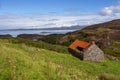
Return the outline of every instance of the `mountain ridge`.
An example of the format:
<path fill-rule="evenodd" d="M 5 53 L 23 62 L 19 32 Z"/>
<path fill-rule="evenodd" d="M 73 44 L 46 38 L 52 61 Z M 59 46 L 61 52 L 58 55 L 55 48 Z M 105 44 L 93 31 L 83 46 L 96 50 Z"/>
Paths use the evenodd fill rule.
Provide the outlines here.
<path fill-rule="evenodd" d="M 117 20 L 114 20 L 102 23 L 98 24 L 91 25 L 84 28 L 85 29 L 95 29 L 100 27 L 105 28 L 116 29 L 120 29 L 120 19 L 115 19 Z"/>
<path fill-rule="evenodd" d="M 69 26 L 57 27 L 45 28 L 30 28 L 26 29 L 22 28 L 18 29 L 1 29 L 5 31 L 8 30 L 12 31 L 21 30 L 65 30 L 72 29 L 70 30 L 75 29 L 77 29 L 75 30 L 81 29 L 85 27 L 85 25 L 83 26 L 79 25 L 75 25 L 73 26 Z"/>

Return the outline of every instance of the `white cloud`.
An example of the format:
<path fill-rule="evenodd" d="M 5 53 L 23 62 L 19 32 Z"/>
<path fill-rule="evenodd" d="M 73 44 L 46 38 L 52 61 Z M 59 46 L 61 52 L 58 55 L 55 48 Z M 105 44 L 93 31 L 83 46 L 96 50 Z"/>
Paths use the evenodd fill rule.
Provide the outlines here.
<path fill-rule="evenodd" d="M 105 16 L 108 15 L 113 15 L 117 12 L 119 12 L 120 14 L 120 0 L 119 0 L 117 5 L 113 5 L 111 6 L 105 7 L 101 10 L 101 14 Z"/>
<path fill-rule="evenodd" d="M 8 29 L 12 28 L 10 29 L 15 28 L 40 28 L 55 27 L 67 26 L 78 25 L 89 25 L 103 22 L 108 21 L 114 19 L 118 19 L 120 18 L 120 14 L 116 13 L 115 15 L 109 16 L 102 16 L 98 14 L 99 15 L 86 15 L 82 16 L 84 15 L 80 16 L 60 16 L 54 15 L 56 16 L 51 15 L 53 16 L 49 15 L 44 15 L 32 16 L 34 15 L 30 16 L 25 16 L 9 15 L 11 14 L 5 15 L 0 15 L 0 29 L 5 29 L 10 28 Z"/>

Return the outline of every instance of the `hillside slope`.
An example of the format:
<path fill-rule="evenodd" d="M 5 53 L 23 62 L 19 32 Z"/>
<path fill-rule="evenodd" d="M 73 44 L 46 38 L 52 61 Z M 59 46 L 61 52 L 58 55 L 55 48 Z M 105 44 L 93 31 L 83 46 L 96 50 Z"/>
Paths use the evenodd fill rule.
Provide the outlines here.
<path fill-rule="evenodd" d="M 43 49 L 27 46 L 24 44 L 16 44 L 5 42 L 1 42 L 0 45 L 0 80 L 97 80 L 98 78 L 101 79 L 106 79 L 119 80 L 120 78 L 120 66 L 119 62 L 114 61 L 110 61 L 106 59 L 104 62 L 100 63 L 91 62 L 85 61 L 81 61 L 78 59 L 74 57 L 69 54 L 59 54 L 59 53 Z"/>
<path fill-rule="evenodd" d="M 94 29 L 94 30 L 98 28 L 102 28 L 100 27 L 105 28 L 107 28 L 117 30 L 119 29 L 120 31 L 120 19 L 115 19 L 117 20 L 114 20 L 107 22 L 93 25 L 88 26 L 85 28 L 83 29 Z"/>

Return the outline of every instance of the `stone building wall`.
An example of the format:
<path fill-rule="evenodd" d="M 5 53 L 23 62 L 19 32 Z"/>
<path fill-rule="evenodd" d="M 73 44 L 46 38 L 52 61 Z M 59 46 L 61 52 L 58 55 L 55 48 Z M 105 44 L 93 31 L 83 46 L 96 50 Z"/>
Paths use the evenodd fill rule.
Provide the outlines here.
<path fill-rule="evenodd" d="M 75 50 L 77 49 L 72 49 L 68 48 L 68 51 L 74 56 L 80 59 L 81 60 L 83 60 L 83 53 L 81 53 L 77 51 Z"/>
<path fill-rule="evenodd" d="M 84 53 L 83 60 L 88 60 L 92 61 L 101 62 L 104 60 L 104 53 L 97 45 L 93 44 L 92 43 L 90 47 L 89 45 L 89 47 Z"/>

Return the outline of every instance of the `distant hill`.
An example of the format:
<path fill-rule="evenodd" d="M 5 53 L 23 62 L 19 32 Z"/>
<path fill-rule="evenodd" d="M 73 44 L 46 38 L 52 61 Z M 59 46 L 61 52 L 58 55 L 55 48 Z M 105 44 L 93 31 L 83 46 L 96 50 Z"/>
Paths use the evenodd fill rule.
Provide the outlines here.
<path fill-rule="evenodd" d="M 34 28 L 22 29 L 24 28 L 18 29 L 4 29 L 5 31 L 7 30 L 11 31 L 10 30 L 12 31 L 23 30 L 79 30 L 84 28 L 85 27 L 87 26 L 83 25 L 85 26 L 75 25 L 73 26 L 69 26 L 57 27 L 45 28 Z M 0 29 L 0 31 L 1 31 L 1 30 Z"/>
<path fill-rule="evenodd" d="M 68 30 L 68 29 L 72 30 L 76 29 L 77 30 L 82 29 L 86 26 L 75 25 L 73 26 L 67 26 L 59 27 L 47 28 L 40 28 L 43 30 Z"/>
<path fill-rule="evenodd" d="M 102 28 L 106 28 L 118 30 L 119 29 L 120 31 L 120 19 L 115 19 L 117 20 L 114 20 L 107 22 L 99 24 L 91 25 L 84 28 L 85 29 L 93 29 Z"/>

